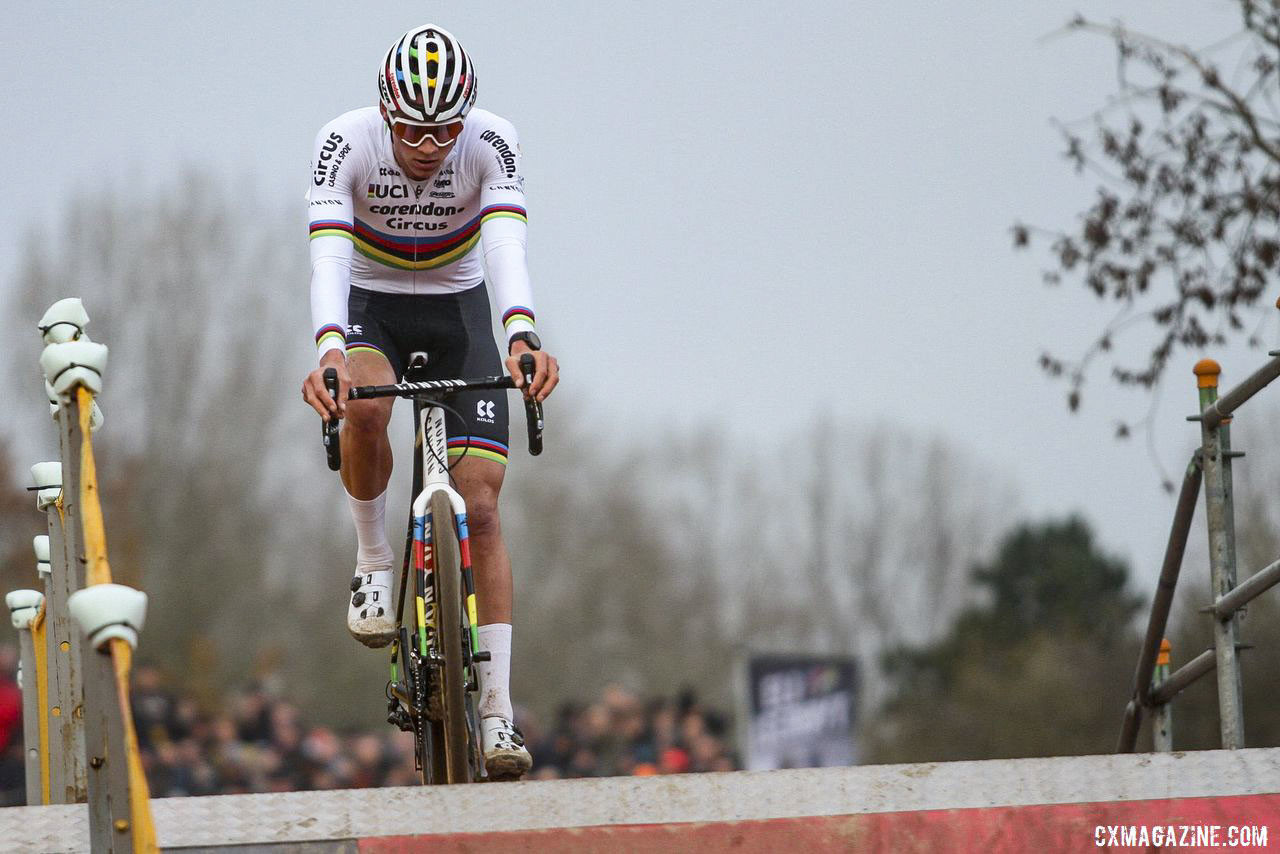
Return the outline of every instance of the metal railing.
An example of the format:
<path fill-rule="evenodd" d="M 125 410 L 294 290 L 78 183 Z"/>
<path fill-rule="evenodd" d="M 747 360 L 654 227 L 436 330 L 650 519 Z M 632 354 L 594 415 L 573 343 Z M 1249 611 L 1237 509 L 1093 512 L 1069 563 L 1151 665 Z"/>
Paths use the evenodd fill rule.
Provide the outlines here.
<path fill-rule="evenodd" d="M 44 589 L 11 591 L 5 598 L 20 640 L 27 801 L 29 805 L 83 803 L 88 805 L 92 851 L 157 851 L 146 781 L 142 770 L 129 700 L 129 676 L 133 650 L 145 617 L 146 594 L 111 582 L 91 434 L 103 420 L 94 397 L 100 391 L 107 350 L 83 334 L 88 317 L 78 299 L 55 302 L 39 325 L 46 345 L 41 361 L 62 459 L 38 464 L 31 469 L 38 509 L 45 513 L 47 533 L 34 538 L 37 572 Z"/>
<path fill-rule="evenodd" d="M 1201 414 L 1187 417 L 1201 425 L 1201 447 L 1195 451 L 1184 475 L 1161 571 L 1116 752 L 1134 752 L 1144 712 L 1154 711 L 1153 740 L 1156 751 L 1172 751 L 1171 702 L 1182 690 L 1212 670 L 1217 673 L 1221 742 L 1224 750 L 1244 747 L 1242 679 L 1239 663 L 1239 609 L 1280 581 L 1280 559 L 1236 585 L 1236 543 L 1231 460 L 1244 455 L 1231 449 L 1230 426 L 1232 413 L 1280 375 L 1280 351 L 1271 351 L 1268 363 L 1226 394 L 1218 397 L 1219 364 L 1206 358 L 1195 365 Z M 1202 481 L 1205 496 L 1213 602 L 1205 611 L 1213 618 L 1215 644 L 1170 674 L 1165 630 Z"/>

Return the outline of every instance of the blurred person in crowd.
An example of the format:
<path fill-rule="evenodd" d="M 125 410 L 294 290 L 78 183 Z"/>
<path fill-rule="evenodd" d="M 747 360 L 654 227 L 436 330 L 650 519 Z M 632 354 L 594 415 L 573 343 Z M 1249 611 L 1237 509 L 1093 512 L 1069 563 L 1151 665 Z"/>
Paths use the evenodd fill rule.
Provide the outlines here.
<path fill-rule="evenodd" d="M 140 747 L 146 748 L 172 740 L 171 732 L 174 727 L 175 701 L 171 693 L 164 689 L 161 671 L 157 667 L 144 665 L 137 668 L 134 673 L 131 697 L 135 727 Z"/>
<path fill-rule="evenodd" d="M 19 805 L 25 803 L 25 767 L 23 749 L 22 714 L 22 694 L 17 682 L 17 673 L 19 657 L 17 648 L 10 644 L 2 644 L 0 648 L 0 806 Z"/>

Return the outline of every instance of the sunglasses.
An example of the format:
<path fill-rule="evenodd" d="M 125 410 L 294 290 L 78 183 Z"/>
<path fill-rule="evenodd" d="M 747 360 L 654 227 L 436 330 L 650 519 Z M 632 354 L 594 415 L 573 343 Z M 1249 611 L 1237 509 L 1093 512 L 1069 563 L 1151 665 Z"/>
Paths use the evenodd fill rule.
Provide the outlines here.
<path fill-rule="evenodd" d="M 418 148 L 429 138 L 437 148 L 446 147 L 454 143 L 462 131 L 464 123 L 460 120 L 442 124 L 412 124 L 398 119 L 392 124 L 393 133 L 407 145 L 412 148 Z"/>

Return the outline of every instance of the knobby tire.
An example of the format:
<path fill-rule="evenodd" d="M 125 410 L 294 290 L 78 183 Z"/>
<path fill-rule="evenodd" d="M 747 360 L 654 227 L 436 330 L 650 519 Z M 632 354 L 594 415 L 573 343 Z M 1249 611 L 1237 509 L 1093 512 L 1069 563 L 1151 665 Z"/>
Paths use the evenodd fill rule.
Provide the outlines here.
<path fill-rule="evenodd" d="M 447 494 L 438 491 L 432 495 L 430 502 L 432 537 L 438 650 L 444 659 L 444 666 L 440 669 L 443 713 L 443 743 L 448 783 L 471 783 L 471 768 L 466 701 L 467 687 L 464 676 L 463 655 L 461 562 L 452 507 Z M 439 749 L 439 742 L 432 747 Z"/>

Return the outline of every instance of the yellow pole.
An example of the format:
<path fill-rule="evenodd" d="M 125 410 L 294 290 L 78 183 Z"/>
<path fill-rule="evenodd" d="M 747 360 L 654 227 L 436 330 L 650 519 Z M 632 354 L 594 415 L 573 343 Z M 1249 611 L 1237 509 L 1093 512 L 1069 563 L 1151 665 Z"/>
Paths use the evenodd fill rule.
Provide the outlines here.
<path fill-rule="evenodd" d="M 114 638 L 109 642 L 116 674 L 117 690 L 120 712 L 124 722 L 130 797 L 130 812 L 134 833 L 134 852 L 156 852 L 158 849 L 149 801 L 149 790 L 141 762 L 129 697 L 129 677 L 131 665 L 132 649 L 126 641 L 120 638 Z"/>
<path fill-rule="evenodd" d="M 129 783 L 129 805 L 135 852 L 158 852 L 158 848 L 149 800 L 149 790 L 141 764 L 129 697 L 129 689 L 132 649 L 125 640 L 117 638 L 110 641 L 109 650 L 114 666 L 117 694 L 125 739 L 125 760 L 127 764 Z M 81 385 L 77 390 L 80 427 L 83 439 L 80 470 L 81 515 L 87 564 L 86 586 L 111 582 L 100 498 L 96 480 L 96 468 L 91 443 L 90 419 L 93 400 L 91 393 Z"/>
<path fill-rule="evenodd" d="M 41 769 L 42 804 L 51 805 L 50 755 L 49 710 L 48 695 L 49 689 L 47 667 L 47 642 L 45 607 L 43 603 L 31 626 L 33 641 L 35 649 L 35 659 L 37 690 L 37 700 L 40 711 L 38 733 Z"/>
<path fill-rule="evenodd" d="M 77 388 L 82 439 L 80 483 L 81 514 L 87 563 L 86 586 L 108 583 L 112 580 L 108 559 L 100 498 L 96 480 L 96 467 L 91 444 L 91 433 L 89 424 L 93 399 L 88 390 L 81 386 Z"/>

